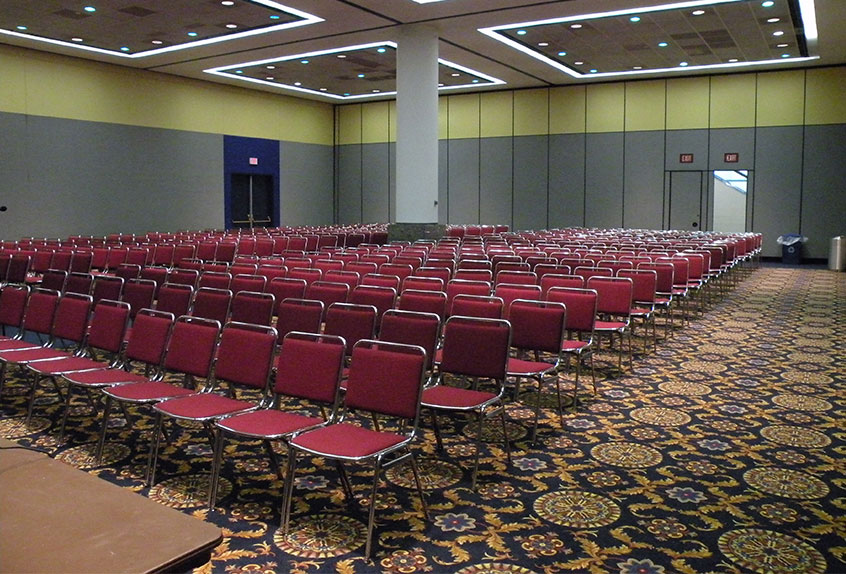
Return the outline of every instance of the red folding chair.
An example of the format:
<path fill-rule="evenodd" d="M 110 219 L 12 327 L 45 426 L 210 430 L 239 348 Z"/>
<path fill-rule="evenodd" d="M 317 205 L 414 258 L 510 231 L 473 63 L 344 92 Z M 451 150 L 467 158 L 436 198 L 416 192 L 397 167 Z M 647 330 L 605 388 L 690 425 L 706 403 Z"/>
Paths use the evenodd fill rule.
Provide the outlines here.
<path fill-rule="evenodd" d="M 171 313 L 175 316 L 181 316 L 189 313 L 190 308 L 194 293 L 194 289 L 191 285 L 170 283 L 165 283 L 160 287 L 156 303 L 155 308 L 160 311 Z"/>
<path fill-rule="evenodd" d="M 420 399 L 427 354 L 422 348 L 364 339 L 355 346 L 351 363 L 343 413 L 338 419 L 318 428 L 297 435 L 289 440 L 288 463 L 283 510 L 282 531 L 287 536 L 290 528 L 294 478 L 299 455 L 316 456 L 335 461 L 348 497 L 353 501 L 353 493 L 343 468 L 345 462 L 372 463 L 374 467 L 374 478 L 369 500 L 369 516 L 364 558 L 369 560 L 372 543 L 377 490 L 382 470 L 399 463 L 410 462 L 424 515 L 428 520 L 428 512 L 413 452 L 410 448 L 417 433 L 420 409 Z M 367 427 L 347 421 L 359 412 L 370 415 L 379 415 L 399 420 L 399 432 L 377 427 Z"/>
<path fill-rule="evenodd" d="M 436 314 L 442 322 L 445 318 L 447 297 L 445 292 L 439 291 L 425 291 L 409 289 L 405 291 L 401 294 L 397 308 L 406 311 L 413 311 Z"/>
<path fill-rule="evenodd" d="M 587 288 L 596 291 L 598 295 L 597 312 L 598 318 L 595 324 L 595 332 L 599 335 L 607 334 L 609 338 L 609 345 L 612 350 L 614 337 L 619 334 L 618 361 L 618 369 L 622 372 L 623 368 L 622 363 L 625 339 L 628 338 L 628 349 L 629 365 L 632 369 L 631 311 L 633 300 L 632 296 L 633 290 L 632 280 L 624 277 L 597 277 L 588 279 Z"/>
<path fill-rule="evenodd" d="M 321 410 L 328 406 L 331 410 L 330 420 L 334 418 L 340 395 L 339 391 L 345 353 L 345 342 L 339 337 L 314 333 L 291 332 L 283 337 L 276 365 L 276 374 L 268 396 L 259 409 L 225 416 L 216 420 L 214 454 L 209 502 L 209 508 L 213 509 L 217 496 L 220 472 L 223 462 L 223 446 L 225 438 L 238 438 L 250 441 L 261 440 L 275 473 L 282 478 L 272 442 L 285 441 L 294 433 L 315 427 L 326 422 Z M 277 407 L 282 399 L 295 399 L 298 407 L 303 407 L 302 400 L 320 408 L 320 413 L 310 414 L 281 410 Z"/>
<path fill-rule="evenodd" d="M 234 322 L 229 322 L 222 330 L 213 361 L 212 375 L 201 392 L 193 395 L 171 398 L 154 404 L 155 421 L 147 472 L 147 485 L 154 485 L 163 422 L 165 417 L 202 424 L 211 437 L 215 435 L 214 422 L 221 417 L 257 408 L 260 402 L 241 400 L 233 397 L 236 389 L 261 391 L 260 399 L 268 395 L 277 336 L 273 327 Z M 214 392 L 224 380 L 228 386 L 228 395 L 224 396 Z"/>
<path fill-rule="evenodd" d="M 240 291 L 233 296 L 229 318 L 230 322 L 246 323 L 265 326 L 271 326 L 275 305 L 275 299 L 274 295 L 267 293 L 247 291 Z"/>
<path fill-rule="evenodd" d="M 505 410 L 502 404 L 511 336 L 511 327 L 507 320 L 487 319 L 453 316 L 444 324 L 442 353 L 437 369 L 437 383 L 423 391 L 422 406 L 430 409 L 438 447 L 442 451 L 443 447 L 437 419 L 438 413 L 476 413 L 478 424 L 476 435 L 476 450 L 471 482 L 472 489 L 476 486 L 480 454 L 483 442 L 482 433 L 484 420 L 490 416 L 500 415 L 503 430 L 504 444 L 509 464 L 511 460 L 510 448 L 505 419 Z M 471 388 L 462 388 L 446 385 L 443 378 L 446 374 L 475 380 Z M 477 391 L 475 381 L 489 378 L 495 386 L 493 391 Z"/>
<path fill-rule="evenodd" d="M 320 333 L 324 312 L 324 306 L 321 301 L 296 298 L 287 298 L 280 303 L 277 308 L 277 321 L 275 326 L 277 330 L 280 344 L 287 334 L 294 331 L 312 333 Z"/>
<path fill-rule="evenodd" d="M 190 316 L 204 318 L 216 321 L 223 325 L 228 319 L 233 295 L 231 291 L 227 289 L 220 289 L 208 287 L 200 287 L 195 293 L 192 303 Z"/>
<path fill-rule="evenodd" d="M 566 326 L 566 338 L 562 343 L 562 353 L 568 357 L 576 357 L 576 373 L 573 392 L 573 410 L 576 411 L 582 360 L 589 357 L 594 394 L 596 394 L 596 380 L 593 360 L 594 342 L 594 329 L 596 320 L 598 295 L 596 291 L 589 289 L 558 287 L 552 287 L 547 296 L 548 301 L 563 303 L 567 309 Z"/>

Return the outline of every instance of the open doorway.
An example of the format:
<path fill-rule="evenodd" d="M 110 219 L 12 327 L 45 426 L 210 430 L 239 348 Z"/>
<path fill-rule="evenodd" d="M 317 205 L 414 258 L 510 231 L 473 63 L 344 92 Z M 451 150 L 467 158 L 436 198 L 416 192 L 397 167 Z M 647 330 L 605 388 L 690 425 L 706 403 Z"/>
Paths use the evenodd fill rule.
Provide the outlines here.
<path fill-rule="evenodd" d="M 713 205 L 713 221 L 712 230 L 727 233 L 746 232 L 746 226 L 747 201 L 749 186 L 749 170 L 714 170 L 713 177 L 714 200 Z"/>

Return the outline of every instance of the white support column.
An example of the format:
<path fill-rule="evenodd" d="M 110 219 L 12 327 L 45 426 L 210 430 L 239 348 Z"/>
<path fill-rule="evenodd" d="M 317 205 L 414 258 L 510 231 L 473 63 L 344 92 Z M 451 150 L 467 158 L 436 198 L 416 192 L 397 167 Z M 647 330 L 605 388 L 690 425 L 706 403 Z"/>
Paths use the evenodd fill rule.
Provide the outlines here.
<path fill-rule="evenodd" d="M 397 133 L 396 156 L 396 221 L 402 223 L 438 223 L 438 37 L 435 29 L 425 25 L 411 25 L 400 29 L 397 52 Z"/>

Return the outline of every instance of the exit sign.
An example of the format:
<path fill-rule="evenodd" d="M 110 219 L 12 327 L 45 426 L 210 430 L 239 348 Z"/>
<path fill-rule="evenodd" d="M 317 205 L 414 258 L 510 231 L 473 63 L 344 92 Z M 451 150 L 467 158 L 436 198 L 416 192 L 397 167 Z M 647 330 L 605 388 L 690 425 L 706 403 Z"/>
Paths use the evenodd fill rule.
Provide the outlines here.
<path fill-rule="evenodd" d="M 725 153 L 724 156 L 724 162 L 727 163 L 737 163 L 739 160 L 739 154 L 737 153 Z"/>
<path fill-rule="evenodd" d="M 259 158 L 255 157 L 250 157 L 249 160 L 249 165 L 254 166 L 260 165 L 259 164 Z"/>
<path fill-rule="evenodd" d="M 679 162 L 683 164 L 690 164 L 694 162 L 694 154 L 690 153 L 682 153 L 679 157 Z"/>

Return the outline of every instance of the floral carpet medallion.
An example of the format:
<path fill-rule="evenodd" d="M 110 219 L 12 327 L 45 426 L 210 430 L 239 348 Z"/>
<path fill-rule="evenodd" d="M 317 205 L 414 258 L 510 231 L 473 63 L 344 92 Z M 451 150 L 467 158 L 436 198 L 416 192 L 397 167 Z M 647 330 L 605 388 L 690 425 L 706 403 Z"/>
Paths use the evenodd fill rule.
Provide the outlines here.
<path fill-rule="evenodd" d="M 25 423 L 30 379 L 10 366 L 0 398 L 0 435 L 161 503 L 220 526 L 225 538 L 196 574 L 353 574 L 376 573 L 415 574 L 846 574 L 846 335 L 846 274 L 817 269 L 765 265 L 733 271 L 736 283 L 711 284 L 704 310 L 694 301 L 689 324 L 676 315 L 672 330 L 659 318 L 657 350 L 644 351 L 643 328 L 635 331 L 633 369 L 617 370 L 617 353 L 604 342 L 595 356 L 596 393 L 588 369 L 583 367 L 575 409 L 570 403 L 576 369 L 562 369 L 559 381 L 564 403 L 560 414 L 554 378 L 544 380 L 537 440 L 532 442 L 537 384 L 522 381 L 515 400 L 511 384 L 504 400 L 512 460 L 509 464 L 498 415 L 483 424 L 477 488 L 470 488 L 479 428 L 474 416 L 439 416 L 444 449 L 438 450 L 429 414 L 424 412 L 414 450 L 429 514 L 426 521 L 409 463 L 390 466 L 379 478 L 371 560 L 364 559 L 373 466 L 345 464 L 354 499 L 347 499 L 335 464 L 299 456 L 288 533 L 280 530 L 284 482 L 259 441 L 225 441 L 218 497 L 212 510 L 207 509 L 212 447 L 198 424 L 168 424 L 153 487 L 144 482 L 153 420 L 149 410 L 131 407 L 128 420 L 114 408 L 101 461 L 95 457 L 102 422 L 83 395 L 72 400 L 64 442 L 58 439 L 64 404 L 52 384 L 39 385 L 31 421 Z M 284 475 L 286 447 L 273 446 Z"/>

